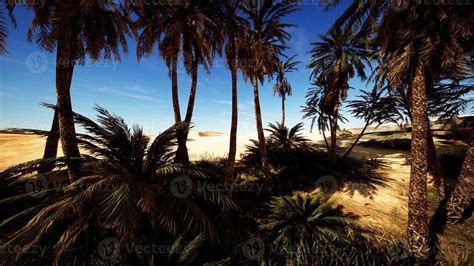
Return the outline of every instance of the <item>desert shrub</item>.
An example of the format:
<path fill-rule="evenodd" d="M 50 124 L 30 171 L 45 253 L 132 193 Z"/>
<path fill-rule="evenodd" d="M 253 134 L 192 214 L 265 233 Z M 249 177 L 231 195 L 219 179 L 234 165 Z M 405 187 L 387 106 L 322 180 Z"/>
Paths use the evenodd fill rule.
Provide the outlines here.
<path fill-rule="evenodd" d="M 312 265 L 315 259 L 311 251 L 313 250 L 318 243 L 342 242 L 349 241 L 345 231 L 345 227 L 348 222 L 348 218 L 344 217 L 340 211 L 333 206 L 334 201 L 323 198 L 323 195 L 309 195 L 306 193 L 297 192 L 290 196 L 284 196 L 274 197 L 266 206 L 269 211 L 268 215 L 260 221 L 260 228 L 268 233 L 273 240 L 272 243 L 278 252 L 277 253 L 294 262 L 298 265 Z"/>

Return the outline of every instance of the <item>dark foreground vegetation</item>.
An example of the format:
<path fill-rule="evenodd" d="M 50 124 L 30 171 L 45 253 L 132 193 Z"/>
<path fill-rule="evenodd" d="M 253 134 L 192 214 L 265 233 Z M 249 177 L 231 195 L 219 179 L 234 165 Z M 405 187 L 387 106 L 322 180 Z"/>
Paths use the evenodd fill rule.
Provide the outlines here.
<path fill-rule="evenodd" d="M 73 115 L 76 123 L 86 129 L 88 134 L 78 134 L 79 144 L 84 153 L 78 160 L 82 171 L 80 179 L 70 183 L 64 156 L 53 159 L 41 159 L 9 168 L 0 175 L 2 208 L 0 230 L 2 242 L 1 260 L 8 265 L 30 264 L 157 265 L 328 265 L 366 264 L 371 265 L 409 265 L 415 262 L 403 241 L 390 237 L 381 237 L 356 225 L 357 214 L 344 213 L 332 196 L 346 182 L 363 182 L 369 185 L 380 184 L 385 180 L 374 172 L 384 165 L 376 160 L 361 161 L 350 158 L 334 167 L 330 156 L 325 149 L 312 143 L 301 135 L 301 124 L 289 129 L 278 124 L 270 125 L 267 146 L 273 181 L 265 182 L 260 166 L 260 154 L 256 143 L 248 147 L 241 161 L 236 165 L 237 177 L 232 183 L 226 183 L 225 159 L 211 158 L 186 164 L 174 163 L 179 125 L 171 127 L 152 140 L 145 136 L 139 127 L 128 127 L 123 119 L 97 106 L 97 122 L 77 114 Z M 459 174 L 461 155 L 452 170 Z M 51 171 L 36 174 L 47 166 Z M 440 253 L 437 261 L 442 262 L 444 258 Z M 473 258 L 465 257 L 465 264 Z"/>

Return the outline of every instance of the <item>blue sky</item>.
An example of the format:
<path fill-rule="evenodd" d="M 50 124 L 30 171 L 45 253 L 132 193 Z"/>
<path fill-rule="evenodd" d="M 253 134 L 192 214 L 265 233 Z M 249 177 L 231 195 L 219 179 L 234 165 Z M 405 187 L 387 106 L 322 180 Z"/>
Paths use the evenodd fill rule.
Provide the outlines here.
<path fill-rule="evenodd" d="M 129 122 L 141 125 L 147 134 L 156 134 L 172 124 L 173 116 L 171 101 L 171 85 L 167 69 L 157 52 L 138 62 L 136 57 L 134 40 L 129 39 L 129 53 L 122 56 L 122 62 L 106 61 L 88 62 L 83 66 L 76 66 L 71 89 L 74 110 L 87 116 L 94 117 L 93 104 L 98 104 L 123 117 Z M 42 52 L 37 46 L 26 41 L 27 31 L 32 15 L 21 7 L 14 10 L 18 25 L 16 29 L 9 28 L 8 54 L 0 57 L 0 128 L 18 127 L 23 128 L 49 129 L 52 117 L 51 111 L 39 105 L 42 102 L 55 103 L 55 55 Z M 328 12 L 316 0 L 304 2 L 299 11 L 287 17 L 286 21 L 298 26 L 289 30 L 292 35 L 287 55 L 299 54 L 298 60 L 305 63 L 299 65 L 299 70 L 287 76 L 295 92 L 287 101 L 287 125 L 293 125 L 302 121 L 301 107 L 304 103 L 304 96 L 310 85 L 309 77 L 310 71 L 305 66 L 309 58 L 307 53 L 311 48 L 310 43 L 316 41 L 318 34 L 324 34 L 343 9 L 344 5 Z M 231 105 L 231 83 L 230 74 L 223 60 L 218 58 L 209 75 L 202 69 L 199 74 L 198 89 L 193 121 L 195 129 L 216 131 L 228 134 L 230 127 Z M 255 132 L 252 85 L 239 78 L 239 135 Z M 264 124 L 281 120 L 281 99 L 272 95 L 273 81 L 266 81 L 264 86 L 260 87 L 261 102 Z M 189 77 L 182 69 L 179 73 L 179 83 L 181 110 L 185 113 L 191 81 Z M 366 83 L 356 78 L 350 81 L 355 90 L 350 91 L 350 99 L 359 93 L 358 89 L 366 89 Z M 363 125 L 361 120 L 350 119 L 343 127 L 348 128 Z M 305 120 L 305 127 L 309 129 L 310 122 Z"/>

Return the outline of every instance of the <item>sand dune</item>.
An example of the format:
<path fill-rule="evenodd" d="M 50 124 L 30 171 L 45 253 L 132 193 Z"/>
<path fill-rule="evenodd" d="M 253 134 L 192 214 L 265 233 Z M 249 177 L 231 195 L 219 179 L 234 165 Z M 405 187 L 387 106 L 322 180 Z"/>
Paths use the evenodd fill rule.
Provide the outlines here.
<path fill-rule="evenodd" d="M 0 171 L 4 170 L 10 166 L 20 163 L 36 159 L 41 158 L 43 154 L 46 138 L 37 135 L 19 134 L 10 134 L 0 133 Z M 199 159 L 205 156 L 216 157 L 223 157 L 228 153 L 229 141 L 229 136 L 218 132 L 202 131 L 190 131 L 188 145 L 190 159 L 195 160 Z M 239 155 L 245 151 L 245 146 L 251 143 L 249 139 L 257 139 L 257 134 L 241 135 L 237 137 L 237 159 L 240 159 Z M 312 140 L 317 141 L 323 139 L 320 135 L 313 133 L 305 132 L 304 134 Z M 58 153 L 62 154 L 60 147 Z M 152 139 L 156 136 L 150 136 Z"/>

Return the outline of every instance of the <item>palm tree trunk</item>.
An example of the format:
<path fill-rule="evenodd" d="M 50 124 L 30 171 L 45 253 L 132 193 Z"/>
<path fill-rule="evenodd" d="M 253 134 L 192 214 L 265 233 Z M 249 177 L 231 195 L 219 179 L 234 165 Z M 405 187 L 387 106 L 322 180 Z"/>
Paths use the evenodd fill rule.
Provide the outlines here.
<path fill-rule="evenodd" d="M 333 114 L 331 120 L 331 140 L 330 155 L 332 159 L 334 166 L 336 163 L 336 158 L 337 160 L 336 153 L 336 147 L 337 135 L 338 121 L 339 101 L 337 99 L 333 110 Z"/>
<path fill-rule="evenodd" d="M 282 102 L 282 127 L 286 126 L 285 125 L 285 97 L 283 94 L 281 98 Z"/>
<path fill-rule="evenodd" d="M 366 130 L 369 125 L 369 122 L 366 122 L 366 123 L 363 129 L 358 136 L 355 141 L 346 152 L 341 159 L 341 161 L 345 159 L 350 153 L 352 150 L 357 144 L 360 139 L 364 134 Z M 366 120 L 370 121 L 370 118 L 369 118 Z"/>
<path fill-rule="evenodd" d="M 433 177 L 434 181 L 434 185 L 437 189 L 439 194 L 443 199 L 445 196 L 446 186 L 445 184 L 444 175 L 440 165 L 437 158 L 436 148 L 434 142 L 430 127 L 429 120 L 427 117 L 427 134 L 428 156 L 428 169 L 431 173 Z"/>
<path fill-rule="evenodd" d="M 59 124 L 58 113 L 56 109 L 55 108 L 54 115 L 52 125 L 49 133 L 47 138 L 44 152 L 43 159 L 49 159 L 56 158 L 57 156 L 58 145 L 60 137 L 59 130 Z M 48 172 L 52 170 L 54 166 L 50 165 L 45 165 L 41 167 L 41 169 L 37 172 L 41 173 L 39 174 Z"/>
<path fill-rule="evenodd" d="M 232 112 L 231 123 L 230 138 L 228 159 L 226 173 L 226 181 L 229 185 L 233 182 L 235 173 L 235 164 L 237 140 L 238 116 L 238 109 L 237 74 L 237 59 L 235 55 L 235 41 L 230 45 L 232 45 L 231 50 L 231 57 L 233 60 L 230 65 L 232 80 Z M 230 39 L 233 40 L 234 38 Z"/>
<path fill-rule="evenodd" d="M 474 198 L 474 160 L 473 156 L 474 152 L 474 128 L 471 132 L 471 136 L 468 148 L 465 157 L 462 168 L 455 187 L 447 203 L 447 214 L 449 222 L 455 222 L 461 219 L 464 212 L 470 205 Z"/>
<path fill-rule="evenodd" d="M 189 98 L 185 119 L 186 127 L 184 134 L 184 144 L 179 146 L 177 153 L 181 161 L 185 163 L 189 163 L 189 156 L 186 144 L 188 138 L 189 130 L 189 126 L 191 125 L 194 108 L 197 89 L 198 71 L 198 62 L 197 58 L 194 58 L 193 61 L 192 77 L 192 81 Z"/>
<path fill-rule="evenodd" d="M 427 208 L 427 173 L 428 169 L 427 146 L 427 127 L 426 118 L 427 116 L 425 82 L 425 70 L 423 64 L 419 63 L 416 69 L 415 75 L 411 85 L 412 87 L 412 116 L 413 114 L 412 127 L 411 162 L 411 171 L 409 187 L 408 218 L 408 225 L 407 230 L 409 246 L 410 250 L 417 259 L 424 260 L 428 258 L 429 252 L 429 247 L 428 243 L 429 238 Z"/>
<path fill-rule="evenodd" d="M 62 147 L 64 155 L 67 159 L 68 172 L 70 181 L 72 182 L 80 178 L 80 164 L 77 159 L 81 156 L 78 148 L 74 123 L 70 91 L 70 89 L 75 63 L 72 55 L 71 38 L 72 33 L 68 32 L 58 41 L 57 52 L 56 75 L 57 110 L 58 112 L 59 130 Z"/>
<path fill-rule="evenodd" d="M 177 68 L 177 57 L 172 59 L 171 66 L 171 71 L 172 93 L 172 99 L 174 115 L 175 124 L 181 124 L 181 117 L 179 101 L 178 85 Z M 186 129 L 182 127 L 178 127 L 176 131 L 177 135 L 178 148 L 176 153 L 175 162 L 181 163 L 185 160 L 179 155 L 183 155 L 181 152 L 185 146 L 185 140 L 184 138 Z"/>
<path fill-rule="evenodd" d="M 264 133 L 262 123 L 261 109 L 260 106 L 258 86 L 258 80 L 256 76 L 253 77 L 254 93 L 254 104 L 256 119 L 256 124 L 258 136 L 261 161 L 262 169 L 264 177 L 267 181 L 271 180 L 268 161 L 268 156 L 266 146 Z"/>
<path fill-rule="evenodd" d="M 172 92 L 172 98 L 174 115 L 174 119 L 176 124 L 181 123 L 181 117 L 179 101 L 178 87 L 177 66 L 177 58 L 173 58 L 171 64 L 171 72 Z"/>
<path fill-rule="evenodd" d="M 330 150 L 330 146 L 326 137 L 324 130 L 321 131 L 326 145 L 327 150 L 329 151 Z"/>

